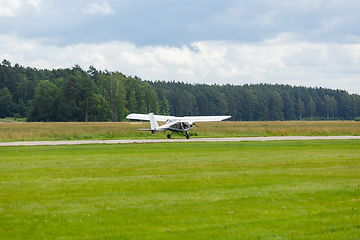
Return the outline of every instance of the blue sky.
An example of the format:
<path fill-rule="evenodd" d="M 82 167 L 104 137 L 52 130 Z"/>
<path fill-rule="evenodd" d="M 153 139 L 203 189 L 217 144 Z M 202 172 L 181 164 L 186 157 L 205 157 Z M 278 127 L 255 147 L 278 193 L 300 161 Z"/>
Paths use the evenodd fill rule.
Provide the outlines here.
<path fill-rule="evenodd" d="M 12 63 L 39 68 L 68 68 L 78 64 L 85 70 L 91 65 L 101 70 L 119 71 L 127 75 L 135 75 L 148 80 L 174 80 L 192 83 L 225 84 L 235 84 L 272 83 L 341 89 L 360 94 L 360 16 L 359 12 L 360 0 L 259 0 L 245 1 L 223 0 L 219 1 L 211 0 L 134 0 L 100 1 L 65 0 L 61 1 L 47 0 L 0 0 L 0 59 L 6 58 Z"/>

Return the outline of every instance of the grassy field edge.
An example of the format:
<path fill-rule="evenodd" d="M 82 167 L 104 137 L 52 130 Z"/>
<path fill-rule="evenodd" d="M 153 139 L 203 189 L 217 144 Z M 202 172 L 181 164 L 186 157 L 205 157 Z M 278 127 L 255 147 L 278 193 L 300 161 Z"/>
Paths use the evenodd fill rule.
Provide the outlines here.
<path fill-rule="evenodd" d="M 46 140 L 50 141 L 61 140 L 97 140 L 122 139 L 166 138 L 166 132 L 159 132 L 155 134 L 144 131 L 139 131 L 138 129 L 150 127 L 148 122 L 127 122 L 73 123 L 38 123 L 16 122 L 10 122 L 6 123 L 0 123 L 0 142 L 23 141 L 42 141 Z M 219 122 L 201 123 L 189 132 L 192 138 L 221 137 L 238 137 L 293 136 L 360 136 L 360 122 L 352 121 L 306 121 L 262 122 L 232 122 L 227 121 L 223 122 Z M 179 133 L 174 133 L 173 138 L 184 138 L 183 134 Z"/>

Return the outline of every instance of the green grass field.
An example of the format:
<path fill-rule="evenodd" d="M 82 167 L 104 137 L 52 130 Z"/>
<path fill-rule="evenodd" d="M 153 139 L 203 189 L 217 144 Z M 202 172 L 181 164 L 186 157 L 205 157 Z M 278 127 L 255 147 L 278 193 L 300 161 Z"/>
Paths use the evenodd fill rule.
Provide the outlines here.
<path fill-rule="evenodd" d="M 90 145 L 43 147 L 0 147 L 0 239 L 360 239 L 360 140 L 323 141 L 289 141 L 225 143 L 175 143 L 119 145 Z"/>

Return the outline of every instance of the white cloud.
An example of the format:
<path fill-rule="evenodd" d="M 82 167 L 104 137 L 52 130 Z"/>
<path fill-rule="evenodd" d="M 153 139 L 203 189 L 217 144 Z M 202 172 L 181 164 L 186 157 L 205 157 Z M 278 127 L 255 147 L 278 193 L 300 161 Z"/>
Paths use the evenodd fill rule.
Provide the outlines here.
<path fill-rule="evenodd" d="M 39 6 L 42 0 L 28 0 L 27 3 L 32 6 L 39 11 L 40 11 L 40 6 Z"/>
<path fill-rule="evenodd" d="M 284 43 L 283 37 L 278 37 L 270 41 L 256 44 L 242 44 L 224 41 L 208 41 L 196 42 L 191 45 L 196 51 L 192 50 L 188 47 L 173 47 L 151 46 L 139 47 L 130 43 L 116 41 L 97 45 L 93 44 L 78 44 L 62 47 L 44 45 L 38 40 L 21 39 L 15 35 L 0 35 L 0 61 L 5 58 L 14 64 L 18 63 L 24 66 L 49 69 L 56 68 L 70 68 L 77 63 L 85 69 L 91 65 L 101 70 L 120 71 L 127 75 L 136 75 L 144 79 L 153 80 L 174 80 L 195 83 L 221 84 L 272 83 L 341 89 L 360 94 L 360 44 L 317 44 L 305 42 L 294 42 Z"/>
<path fill-rule="evenodd" d="M 93 14 L 91 15 L 98 14 L 107 15 L 114 14 L 115 12 L 114 10 L 110 8 L 110 6 L 108 2 L 105 1 L 101 4 L 103 5 L 100 5 L 96 3 L 92 3 L 86 6 L 83 10 L 84 13 L 89 14 Z"/>
<path fill-rule="evenodd" d="M 22 6 L 22 4 L 20 0 L 0 0 L 0 18 L 3 17 L 15 17 Z"/>
<path fill-rule="evenodd" d="M 191 69 L 186 69 L 180 68 L 175 72 L 181 76 L 182 75 L 193 77 L 195 76 L 193 70 Z"/>

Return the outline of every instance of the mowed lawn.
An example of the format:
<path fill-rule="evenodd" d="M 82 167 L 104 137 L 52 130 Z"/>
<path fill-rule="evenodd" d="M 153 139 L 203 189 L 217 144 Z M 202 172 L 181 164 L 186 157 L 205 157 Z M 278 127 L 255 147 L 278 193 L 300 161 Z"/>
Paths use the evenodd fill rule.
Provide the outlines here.
<path fill-rule="evenodd" d="M 325 141 L 292 141 L 221 143 L 175 143 L 119 145 L 95 145 L 40 147 L 0 147 L 0 239 L 278 239 L 360 239 L 360 140 L 330 140 Z"/>

